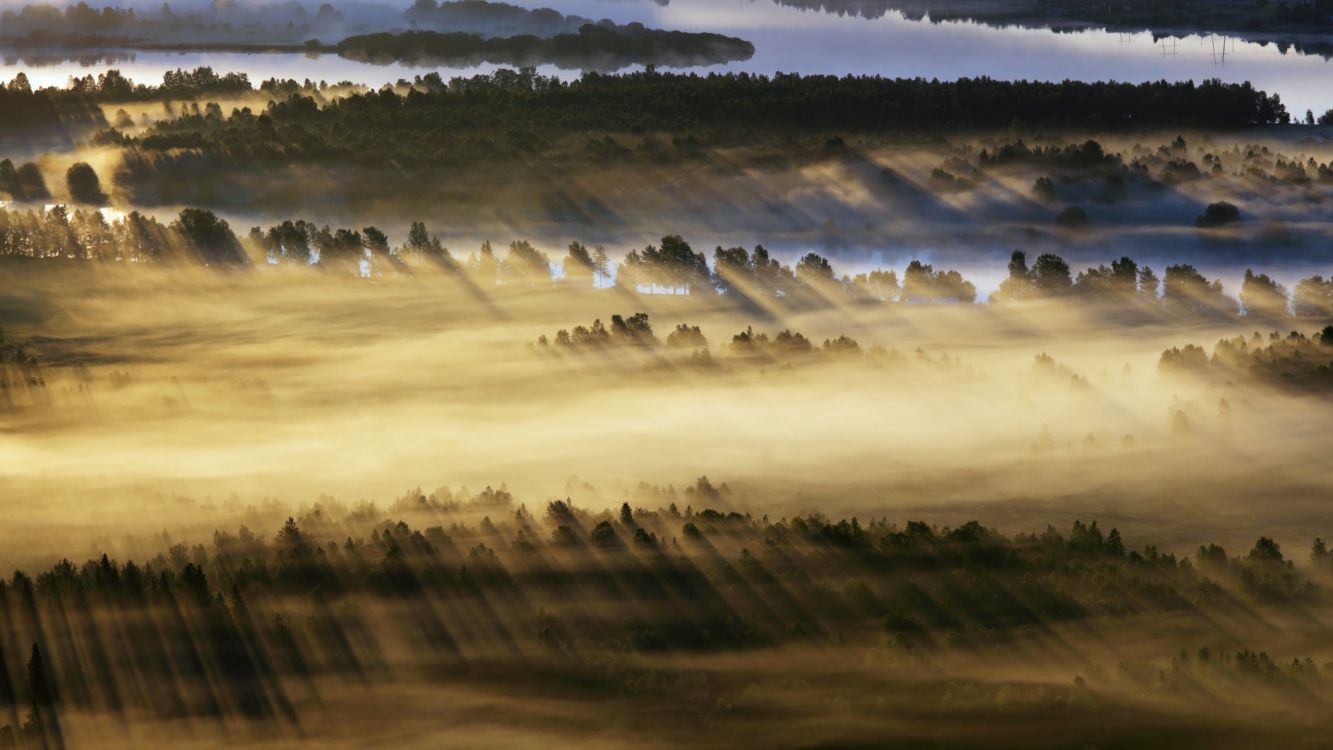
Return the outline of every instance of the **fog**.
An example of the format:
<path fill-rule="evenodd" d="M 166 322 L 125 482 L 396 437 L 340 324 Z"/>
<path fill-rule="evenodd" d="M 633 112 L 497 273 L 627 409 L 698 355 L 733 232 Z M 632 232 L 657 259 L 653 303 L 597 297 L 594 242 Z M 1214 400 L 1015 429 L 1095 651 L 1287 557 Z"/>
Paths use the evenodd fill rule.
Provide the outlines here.
<path fill-rule="evenodd" d="M 466 250 L 489 238 L 514 237 L 559 247 L 571 240 L 603 244 L 620 255 L 665 233 L 681 233 L 697 247 L 763 245 L 788 260 L 814 250 L 835 259 L 844 273 L 919 259 L 961 269 L 986 294 L 994 290 L 1012 249 L 1058 253 L 1078 268 L 1127 254 L 1156 268 L 1189 262 L 1235 289 L 1245 268 L 1261 269 L 1288 285 L 1313 273 L 1325 273 L 1333 214 L 1326 187 L 1333 171 L 1333 146 L 1316 138 L 1328 128 L 1249 131 L 1239 136 L 1186 132 L 1120 134 L 1019 132 L 931 139 L 910 136 L 848 137 L 846 150 L 829 150 L 816 135 L 778 147 L 719 144 L 689 155 L 677 154 L 665 135 L 614 137 L 629 153 L 608 162 L 581 142 L 546 144 L 540 156 L 473 157 L 460 145 L 456 164 L 373 166 L 355 160 L 233 165 L 205 159 L 194 153 L 82 148 L 44 157 L 53 190 L 68 163 L 94 160 L 114 205 L 165 217 L 188 205 L 214 208 L 239 228 L 300 218 L 334 226 L 371 224 L 401 235 L 412 221 L 425 220 L 447 246 Z M 1046 163 L 1039 159 L 981 165 L 977 154 L 1020 142 L 1036 147 L 1074 147 L 1094 139 L 1115 162 L 1096 166 Z M 103 105 L 108 122 L 124 111 L 135 124 L 124 132 L 142 135 L 145 123 L 188 113 L 192 105 Z M 1240 221 L 1219 231 L 1199 231 L 1195 224 L 1210 203 L 1228 202 L 1240 209 Z M 265 98 L 257 95 L 220 101 L 224 112 L 243 105 L 262 110 Z M 1085 214 L 1086 226 L 1062 227 L 1059 212 L 1073 206 Z M 1177 180 L 1169 171 L 1178 161 L 1203 167 L 1195 176 Z M 1054 180 L 1055 195 L 1039 198 L 1032 188 L 1038 178 Z M 1107 175 L 1124 180 L 1120 193 L 1108 198 Z M 330 88 L 317 95 L 327 101 L 356 89 Z M 210 180 L 193 179 L 197 169 L 208 167 Z M 940 170 L 961 186 L 939 183 Z M 1221 160 L 1215 171 L 1203 160 L 1215 155 Z M 1187 143 L 1182 150 L 1169 148 L 1178 136 Z M 1290 164 L 1302 169 L 1298 178 L 1285 171 Z"/>
<path fill-rule="evenodd" d="M 6 534 L 26 540 L 7 554 L 37 559 L 142 529 L 143 511 L 152 507 L 153 526 L 209 533 L 232 513 L 270 498 L 295 508 L 327 494 L 347 503 L 393 499 L 410 487 L 502 486 L 532 504 L 567 495 L 594 508 L 618 506 L 621 492 L 641 481 L 685 486 L 702 474 L 737 489 L 736 507 L 773 515 L 818 510 L 832 516 L 902 514 L 953 524 L 981 516 L 1007 530 L 1030 530 L 1066 519 L 1096 517 L 1166 545 L 1247 539 L 1262 531 L 1305 546 L 1329 479 L 1315 469 L 1329 448 L 1324 401 L 1250 383 L 1211 383 L 1158 374 L 1162 350 L 1252 332 L 1245 322 L 1125 324 L 1097 311 L 1058 303 L 1017 308 L 994 305 L 881 305 L 757 311 L 723 298 L 498 287 L 482 290 L 421 266 L 410 275 L 356 281 L 331 272 L 282 266 L 227 273 L 140 266 L 21 263 L 7 263 L 0 317 L 9 336 L 25 338 L 42 363 L 47 402 L 4 414 Z M 681 322 L 700 326 L 714 360 L 707 368 L 689 363 L 687 350 L 566 352 L 533 345 L 539 336 L 643 310 L 660 338 Z M 730 352 L 730 338 L 748 325 L 769 333 L 797 330 L 816 343 L 845 334 L 859 342 L 862 354 L 758 363 Z M 1253 498 L 1277 492 L 1284 498 L 1256 518 Z M 1189 430 L 1174 425 L 1177 410 L 1188 415 Z"/>
<path fill-rule="evenodd" d="M 779 746 L 925 735 L 954 748 L 1092 737 L 1132 746 L 1172 733 L 1184 742 L 1219 736 L 1235 744 L 1279 737 L 1298 747 L 1326 723 L 1328 694 L 1315 666 L 1333 657 L 1325 610 L 1282 563 L 1242 556 L 1259 534 L 1274 538 L 1322 586 L 1328 573 L 1300 555 L 1327 528 L 1329 405 L 1323 396 L 1241 379 L 1219 381 L 1158 371 L 1162 349 L 1250 331 L 1245 321 L 1145 320 L 1088 305 L 775 304 L 759 308 L 712 295 L 637 295 L 611 289 L 489 287 L 421 265 L 367 280 L 316 268 L 259 265 L 239 271 L 8 258 L 1 271 L 0 321 L 40 359 L 44 388 L 0 413 L 4 566 L 40 571 L 67 557 L 77 565 L 10 583 L 3 657 L 11 667 L 37 642 L 61 688 L 59 713 L 35 699 L 23 733 L 100 746 L 401 747 Z M 1139 555 L 1084 564 L 1076 550 L 1050 568 L 953 562 L 948 533 L 975 518 L 1005 534 L 1032 533 L 1094 519 Z M 658 345 L 556 346 L 558 330 L 646 311 Z M 729 344 L 746 328 L 802 331 L 820 351 L 800 357 L 746 353 Z M 179 572 L 143 602 L 104 554 Z M 679 323 L 699 326 L 712 360 L 664 342 Z M 1015 543 L 1008 555 L 1050 555 L 1052 531 Z M 827 541 L 862 529 L 886 553 Z M 908 519 L 938 524 L 941 542 L 915 542 Z M 1230 569 L 1194 550 L 1215 541 L 1235 554 Z M 859 353 L 820 345 L 842 334 L 857 340 Z M 851 532 L 820 519 L 861 518 Z"/>
<path fill-rule="evenodd" d="M 1329 551 L 1333 400 L 1333 127 L 1297 124 L 1216 132 L 1081 131 L 1022 122 L 980 133 L 939 117 L 940 132 L 813 130 L 799 108 L 786 122 L 694 120 L 649 114 L 611 129 L 598 120 L 653 107 L 615 101 L 562 123 L 522 115 L 541 79 L 461 88 L 402 119 L 384 112 L 447 84 L 417 68 L 365 66 L 333 56 L 135 53 L 111 61 L 91 51 L 31 72 L 36 87 L 121 64 L 145 84 L 180 66 L 315 79 L 258 89 L 201 73 L 155 91 L 93 82 L 83 94 L 33 94 L 17 83 L 0 97 L 34 107 L 0 144 L 0 748 L 342 748 L 1323 747 L 1333 725 L 1333 552 Z M 559 12 L 755 38 L 756 57 L 725 70 L 1140 79 L 1211 74 L 1195 37 L 1177 59 L 1152 37 L 919 23 L 847 5 L 570 0 Z M 1211 73 L 1294 94 L 1293 116 L 1318 104 L 1326 61 L 1242 42 Z M 328 33 L 403 19 L 399 3 L 323 10 Z M 387 83 L 399 96 L 362 97 L 326 118 L 298 100 L 266 119 L 256 116 L 294 91 L 322 105 Z M 298 9 L 240 1 L 210 5 L 209 16 L 278 23 Z M 1068 100 L 1033 117 L 1101 126 Z M 6 81 L 45 53 L 25 49 L 0 74 Z M 473 94 L 495 105 L 463 118 L 452 108 Z M 576 24 L 547 12 L 523 23 Z"/>

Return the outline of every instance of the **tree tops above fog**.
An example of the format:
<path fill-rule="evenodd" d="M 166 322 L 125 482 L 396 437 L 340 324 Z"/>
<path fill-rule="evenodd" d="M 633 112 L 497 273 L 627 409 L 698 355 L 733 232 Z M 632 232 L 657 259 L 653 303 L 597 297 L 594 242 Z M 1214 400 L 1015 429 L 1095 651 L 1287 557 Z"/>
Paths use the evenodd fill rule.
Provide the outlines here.
<path fill-rule="evenodd" d="M 1186 375 L 1215 382 L 1254 381 L 1281 388 L 1325 393 L 1333 388 L 1333 325 L 1329 325 L 1311 337 L 1294 330 L 1285 335 L 1275 330 L 1266 337 L 1257 332 L 1248 338 L 1241 336 L 1219 340 L 1210 357 L 1203 347 L 1191 344 L 1166 350 L 1159 356 L 1158 371 L 1165 375 Z"/>
<path fill-rule="evenodd" d="M 414 223 L 407 243 L 393 253 L 400 257 L 429 256 L 487 286 L 558 286 L 575 289 L 612 285 L 635 292 L 691 295 L 720 294 L 742 300 L 778 299 L 792 302 L 975 303 L 977 288 L 959 272 L 912 260 L 899 276 L 896 270 L 883 268 L 838 276 L 831 261 L 818 253 L 805 253 L 792 265 L 781 264 L 765 247 L 715 247 L 711 261 L 679 235 L 666 235 L 660 242 L 627 252 L 611 277 L 606 250 L 573 242 L 559 263 L 527 242 L 513 242 L 504 256 L 498 256 L 488 242 L 460 263 L 419 222 Z M 1298 282 L 1292 295 L 1268 275 L 1247 270 L 1237 301 L 1226 295 L 1220 280 L 1210 280 L 1191 264 L 1168 264 L 1162 277 L 1127 256 L 1074 274 L 1061 255 L 1041 254 L 1029 265 L 1026 252 L 1016 249 L 1010 259 L 1008 276 L 989 300 L 994 303 L 1073 300 L 1156 309 L 1170 314 L 1234 315 L 1242 310 L 1256 317 L 1280 317 L 1293 314 L 1303 317 L 1333 316 L 1333 280 L 1316 275 Z M 331 231 L 298 221 L 301 232 L 286 235 L 280 226 L 265 232 L 255 227 L 250 236 L 271 256 L 289 254 L 281 238 L 289 235 L 297 262 L 309 262 L 308 246 L 324 246 L 337 236 L 358 237 L 352 230 Z"/>
<path fill-rule="evenodd" d="M 71 210 L 62 204 L 46 210 L 0 210 L 0 256 L 13 256 L 44 260 L 62 260 L 146 262 L 184 262 L 219 268 L 244 266 L 249 262 L 246 252 L 226 221 L 206 209 L 191 208 L 183 209 L 174 221 L 166 224 L 136 211 L 110 221 L 100 210 L 79 208 Z M 5 172 L 5 162 L 0 162 L 0 180 Z"/>
<path fill-rule="evenodd" d="M 33 258 L 117 261 L 195 261 L 209 266 L 292 265 L 344 271 L 361 276 L 410 273 L 422 263 L 466 278 L 482 287 L 553 288 L 574 291 L 614 286 L 632 293 L 727 296 L 746 304 L 775 299 L 793 305 L 889 303 L 974 303 L 978 298 L 977 288 L 958 271 L 913 260 L 902 270 L 880 268 L 839 275 L 830 259 L 810 251 L 789 266 L 774 258 L 765 247 L 715 247 L 711 259 L 679 235 L 665 235 L 660 242 L 628 251 L 614 267 L 606 249 L 571 241 L 563 257 L 554 257 L 527 241 L 513 241 L 499 254 L 488 241 L 465 259 L 457 259 L 422 222 L 413 222 L 403 242 L 397 245 L 378 227 L 334 228 L 302 220 L 288 220 L 265 229 L 254 226 L 242 240 L 225 221 L 206 209 L 186 208 L 169 226 L 136 212 L 109 221 L 101 212 L 57 206 L 47 210 L 0 209 L 0 254 Z M 1009 262 L 1007 275 L 989 301 L 998 305 L 1042 301 L 1079 301 L 1174 315 L 1250 316 L 1264 318 L 1333 316 L 1333 279 L 1317 275 L 1302 280 L 1290 291 L 1266 274 L 1247 269 L 1237 299 L 1228 296 L 1219 280 L 1210 280 L 1191 264 L 1166 265 L 1163 276 L 1127 257 L 1074 273 L 1062 256 L 1045 252 L 1030 261 L 1025 251 L 1015 250 Z M 0 192 L 46 190 L 35 167 L 0 161 Z M 71 191 L 93 192 L 98 186 L 87 165 L 74 165 L 68 176 Z"/>
<path fill-rule="evenodd" d="M 1238 312 L 1237 301 L 1225 295 L 1221 280 L 1209 280 L 1191 264 L 1168 265 L 1161 280 L 1149 266 L 1139 266 L 1133 259 L 1126 257 L 1071 275 L 1070 267 L 1060 255 L 1040 254 L 1029 268 L 1026 252 L 1014 251 L 1008 267 L 1009 274 L 992 297 L 992 302 L 1009 302 L 1037 299 L 1077 298 L 1086 301 L 1126 303 L 1132 302 L 1160 306 L 1170 313 L 1233 315 Z M 1316 275 L 1298 282 L 1293 294 L 1266 274 L 1246 269 L 1239 295 L 1239 304 L 1248 316 L 1266 318 L 1283 317 L 1292 314 L 1302 317 L 1333 316 L 1333 280 Z"/>

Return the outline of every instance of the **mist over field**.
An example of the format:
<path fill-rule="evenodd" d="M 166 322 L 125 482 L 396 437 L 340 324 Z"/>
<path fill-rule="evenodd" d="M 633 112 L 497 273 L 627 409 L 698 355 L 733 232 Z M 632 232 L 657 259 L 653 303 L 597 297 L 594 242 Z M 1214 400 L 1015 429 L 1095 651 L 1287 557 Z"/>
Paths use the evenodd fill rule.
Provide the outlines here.
<path fill-rule="evenodd" d="M 504 2 L 420 0 L 406 3 L 0 4 L 0 748 L 737 748 L 1323 748 L 1333 727 L 1333 471 L 1333 100 L 1324 89 L 1333 23 L 1329 3 L 894 3 Z"/>
<path fill-rule="evenodd" d="M 1209 504 L 1243 510 L 1250 493 L 1225 466 L 1264 466 L 1268 481 L 1308 481 L 1311 500 L 1325 490 L 1319 472 L 1302 471 L 1325 450 L 1322 403 L 1245 383 L 1197 383 L 1158 372 L 1163 349 L 1251 332 L 1243 321 L 1122 327 L 1107 313 L 1050 305 L 1015 310 L 953 305 L 897 308 L 848 304 L 802 311 L 758 310 L 692 296 L 630 295 L 619 289 L 477 289 L 427 267 L 405 278 L 351 279 L 302 268 L 282 268 L 219 276 L 205 271 L 124 267 L 31 269 L 15 262 L 6 272 L 12 336 L 41 331 L 29 340 L 47 362 L 42 401 L 7 415 L 10 433 L 24 438 L 6 448 L 10 491 L 41 493 L 43 487 L 109 492 L 89 521 L 116 530 L 136 516 L 134 494 L 187 495 L 193 503 L 257 504 L 266 496 L 309 504 L 326 492 L 348 503 L 389 499 L 412 487 L 506 485 L 525 501 L 540 502 L 589 485 L 589 502 L 612 503 L 616 490 L 639 483 L 684 485 L 702 474 L 746 489 L 747 509 L 779 514 L 816 509 L 838 517 L 900 509 L 954 519 L 991 500 L 1012 500 L 1010 529 L 1084 513 L 1154 514 L 1145 534 L 1198 520 L 1183 497 L 1209 494 Z M 662 337 L 680 323 L 700 327 L 706 346 L 577 352 L 533 345 L 560 330 L 643 311 Z M 817 342 L 849 335 L 863 351 L 805 361 L 759 360 L 733 353 L 732 337 L 750 327 L 769 334 L 791 329 Z M 1273 518 L 1225 526 L 1238 536 L 1271 529 Z M 1198 420 L 1185 435 L 1172 426 L 1178 410 Z M 712 363 L 691 363 L 688 354 L 708 350 Z M 1305 524 L 1294 504 L 1290 524 Z M 1220 506 L 1207 513 L 1221 525 Z"/>

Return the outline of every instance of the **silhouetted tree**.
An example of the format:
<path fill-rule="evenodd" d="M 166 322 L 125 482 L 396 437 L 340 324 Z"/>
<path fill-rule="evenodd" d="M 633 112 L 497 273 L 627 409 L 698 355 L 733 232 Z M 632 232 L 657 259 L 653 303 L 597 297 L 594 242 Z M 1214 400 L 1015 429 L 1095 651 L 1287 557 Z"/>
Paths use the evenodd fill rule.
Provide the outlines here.
<path fill-rule="evenodd" d="M 1067 293 L 1072 287 L 1072 281 L 1068 264 L 1059 255 L 1049 254 L 1042 254 L 1036 260 L 1030 273 L 1033 286 L 1040 295 L 1055 296 Z"/>
<path fill-rule="evenodd" d="M 796 275 L 799 280 L 808 285 L 817 285 L 831 283 L 834 277 L 834 273 L 831 265 L 827 259 L 815 253 L 808 253 L 799 259 L 795 268 Z"/>
<path fill-rule="evenodd" d="M 431 238 L 423 222 L 413 221 L 410 226 L 407 238 L 407 247 L 418 252 L 423 251 L 431 243 Z"/>
<path fill-rule="evenodd" d="M 1246 269 L 1240 293 L 1240 300 L 1249 315 L 1272 317 L 1287 315 L 1287 290 L 1265 274 L 1255 274 L 1252 270 Z"/>
<path fill-rule="evenodd" d="M 1081 296 L 1120 302 L 1131 302 L 1136 295 L 1139 270 L 1137 263 L 1128 257 L 1122 257 L 1111 263 L 1110 267 L 1103 265 L 1080 272 L 1074 283 L 1074 291 Z"/>
<path fill-rule="evenodd" d="M 1151 268 L 1147 266 L 1143 266 L 1139 271 L 1138 276 L 1138 293 L 1141 300 L 1151 303 L 1155 303 L 1159 301 L 1159 291 L 1161 283 Z"/>
<path fill-rule="evenodd" d="M 99 179 L 93 167 L 84 162 L 78 162 L 71 166 L 66 173 L 67 186 L 70 196 L 74 202 L 98 205 L 104 204 L 108 198 L 102 191 Z"/>
<path fill-rule="evenodd" d="M 707 341 L 699 326 L 690 326 L 686 324 L 678 324 L 674 330 L 667 335 L 666 343 L 669 348 L 707 348 Z"/>
<path fill-rule="evenodd" d="M 41 172 L 37 165 L 28 161 L 19 167 L 16 175 L 20 188 L 25 200 L 34 201 L 49 199 L 51 196 Z"/>
<path fill-rule="evenodd" d="M 1333 278 L 1325 279 L 1318 274 L 1309 278 L 1301 280 L 1296 284 L 1293 294 L 1293 307 L 1296 315 L 1303 317 L 1333 317 Z"/>
<path fill-rule="evenodd" d="M 51 683 L 47 668 L 40 649 L 35 642 L 32 647 L 27 667 L 27 684 L 30 701 L 34 707 L 45 708 L 52 706 L 55 702 L 56 696 L 54 687 Z"/>
<path fill-rule="evenodd" d="M 650 245 L 642 250 L 632 250 L 623 260 L 617 273 L 617 282 L 630 288 L 638 286 L 660 287 L 691 294 L 707 286 L 709 275 L 706 258 L 702 253 L 695 253 L 687 242 L 678 235 L 669 235 L 662 238 L 660 248 Z"/>
<path fill-rule="evenodd" d="M 181 236 L 185 244 L 207 265 L 240 265 L 246 263 L 246 257 L 227 222 L 219 218 L 209 210 L 196 208 L 187 208 L 181 211 L 178 220 L 170 226 Z"/>
<path fill-rule="evenodd" d="M 936 272 L 932 266 L 913 259 L 908 265 L 904 273 L 901 300 L 909 302 L 942 302 L 953 301 L 970 304 L 975 301 L 976 293 L 974 285 L 964 280 L 960 273 L 954 270 Z"/>
<path fill-rule="evenodd" d="M 367 226 L 362 229 L 361 234 L 364 239 L 364 243 L 365 249 L 369 250 L 374 257 L 382 257 L 390 254 L 390 247 L 387 235 L 377 228 L 373 226 Z"/>
<path fill-rule="evenodd" d="M 487 239 L 482 245 L 478 252 L 469 258 L 468 267 L 469 273 L 476 278 L 477 282 L 484 285 L 495 285 L 499 280 L 499 265 L 496 260 L 490 243 Z"/>
<path fill-rule="evenodd" d="M 505 283 L 514 284 L 534 285 L 549 282 L 551 277 L 549 256 L 545 253 L 538 250 L 527 241 L 515 241 L 510 244 L 508 252 L 501 267 L 501 274 Z"/>
<path fill-rule="evenodd" d="M 1203 214 L 1196 219 L 1196 226 L 1207 229 L 1222 228 L 1239 222 L 1241 218 L 1240 210 L 1234 205 L 1227 202 L 1216 202 L 1208 205 Z"/>
<path fill-rule="evenodd" d="M 1235 313 L 1235 306 L 1224 296 L 1221 281 L 1210 282 L 1191 265 L 1181 264 L 1167 267 L 1164 278 L 1162 299 L 1168 310 L 1172 312 L 1212 313 L 1219 312 Z"/>
<path fill-rule="evenodd" d="M 570 285 L 579 288 L 585 288 L 592 285 L 596 272 L 596 262 L 592 253 L 585 245 L 577 242 L 571 242 L 568 247 L 568 252 L 562 263 L 563 276 Z"/>
<path fill-rule="evenodd" d="M 892 270 L 876 270 L 858 274 L 851 280 L 851 285 L 860 296 L 883 302 L 893 302 L 898 300 L 901 290 L 897 274 Z"/>
<path fill-rule="evenodd" d="M 1090 222 L 1087 214 L 1085 210 L 1078 206 L 1068 206 L 1055 216 L 1055 221 L 1057 225 L 1066 229 L 1075 230 L 1083 230 L 1088 228 Z"/>

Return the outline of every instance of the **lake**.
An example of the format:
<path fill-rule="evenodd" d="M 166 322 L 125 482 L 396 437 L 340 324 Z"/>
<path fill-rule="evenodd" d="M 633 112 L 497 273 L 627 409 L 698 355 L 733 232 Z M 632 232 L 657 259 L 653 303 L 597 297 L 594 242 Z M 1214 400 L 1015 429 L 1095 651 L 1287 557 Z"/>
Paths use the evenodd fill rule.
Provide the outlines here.
<path fill-rule="evenodd" d="M 871 19 L 777 5 L 770 0 L 672 0 L 668 5 L 628 1 L 522 2 L 518 4 L 553 7 L 565 13 L 620 22 L 638 21 L 652 27 L 713 31 L 746 38 L 757 46 L 752 60 L 695 70 L 840 74 L 877 74 L 894 77 L 954 78 L 984 76 L 1005 79 L 1058 80 L 1200 80 L 1251 81 L 1260 89 L 1279 94 L 1295 118 L 1310 108 L 1317 114 L 1333 107 L 1332 64 L 1324 58 L 1234 38 L 1208 36 L 1155 40 L 1149 33 L 1126 34 L 1097 31 L 1066 33 L 1017 28 L 993 28 L 973 23 L 911 21 L 893 12 Z M 328 55 L 127 52 L 111 62 L 68 60 L 42 62 L 12 51 L 6 53 L 0 76 L 7 79 L 24 70 L 37 85 L 63 85 L 68 78 L 116 66 L 137 81 L 159 81 L 166 70 L 208 64 L 219 70 L 247 72 L 254 81 L 270 77 L 355 82 L 374 86 L 436 69 L 445 77 L 491 71 L 497 66 L 423 68 L 403 65 L 367 65 Z M 579 71 L 561 71 L 549 66 L 543 72 L 569 78 Z"/>

